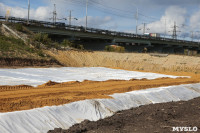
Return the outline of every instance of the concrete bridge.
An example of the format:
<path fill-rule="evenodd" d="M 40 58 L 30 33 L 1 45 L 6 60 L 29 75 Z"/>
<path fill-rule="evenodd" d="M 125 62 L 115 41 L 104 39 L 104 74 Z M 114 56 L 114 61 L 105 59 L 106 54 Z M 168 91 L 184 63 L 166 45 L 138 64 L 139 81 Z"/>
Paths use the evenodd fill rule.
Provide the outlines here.
<path fill-rule="evenodd" d="M 10 17 L 7 21 L 14 23 L 21 23 L 25 26 L 31 31 L 37 33 L 44 33 L 48 34 L 53 37 L 54 36 L 68 39 L 77 40 L 85 40 L 87 41 L 92 40 L 98 42 L 102 42 L 97 45 L 101 45 L 99 46 L 93 46 L 98 44 L 94 43 L 89 46 L 90 48 L 94 47 L 104 48 L 104 45 L 107 45 L 108 43 L 113 44 L 117 44 L 123 46 L 129 51 L 139 51 L 139 52 L 144 49 L 145 46 L 149 51 L 154 52 L 165 52 L 172 53 L 176 52 L 181 53 L 186 49 L 198 51 L 200 50 L 200 43 L 191 41 L 173 39 L 169 38 L 157 37 L 153 37 L 145 35 L 138 35 L 129 33 L 113 31 L 91 28 L 86 28 L 81 26 L 67 25 L 64 23 L 59 23 L 61 22 L 54 23 L 50 22 L 33 20 L 29 20 L 29 24 L 27 24 L 27 20 L 26 19 Z M 5 17 L 0 17 L 0 20 L 5 21 Z"/>
<path fill-rule="evenodd" d="M 149 52 L 154 52 L 175 53 L 183 53 L 185 49 L 199 51 L 200 49 L 200 43 L 188 41 L 171 39 L 167 38 L 156 37 L 152 37 L 140 35 L 131 34 L 127 33 L 113 32 L 102 30 L 103 31 L 98 31 L 88 28 L 85 32 L 84 28 L 80 27 L 73 26 L 66 28 L 46 27 L 37 26 L 31 25 L 27 25 L 29 26 L 25 26 L 31 31 L 37 33 L 45 33 L 51 35 L 59 36 L 63 36 L 63 38 L 66 38 L 76 40 L 90 40 L 92 39 L 93 41 L 84 45 L 89 49 L 93 50 L 97 49 L 102 50 L 108 43 L 112 44 L 116 44 L 122 46 L 123 46 L 129 51 L 135 51 L 142 52 L 145 47 L 147 48 Z M 100 43 L 91 43 L 93 42 L 102 42 Z M 95 45 L 100 45 L 98 46 L 93 46 Z"/>

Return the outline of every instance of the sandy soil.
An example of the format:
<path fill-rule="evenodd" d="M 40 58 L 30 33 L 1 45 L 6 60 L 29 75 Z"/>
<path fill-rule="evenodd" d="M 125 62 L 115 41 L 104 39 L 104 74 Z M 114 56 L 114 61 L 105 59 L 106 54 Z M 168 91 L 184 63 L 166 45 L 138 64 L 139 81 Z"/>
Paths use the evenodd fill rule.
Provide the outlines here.
<path fill-rule="evenodd" d="M 185 78 L 173 79 L 165 78 L 153 80 L 138 80 L 122 81 L 112 80 L 101 82 L 88 81 L 80 82 L 70 82 L 58 84 L 58 83 L 49 82 L 46 84 L 35 88 L 30 86 L 0 86 L 0 112 L 9 112 L 14 111 L 31 109 L 39 107 L 49 106 L 56 105 L 60 105 L 76 101 L 88 99 L 99 98 L 112 98 L 107 95 L 115 93 L 121 93 L 136 90 L 157 87 L 182 84 L 199 83 L 200 81 L 200 76 L 199 72 L 200 66 L 200 57 L 180 56 L 170 55 L 166 57 L 161 57 L 151 56 L 148 54 L 126 53 L 93 52 L 67 51 L 46 51 L 57 59 L 58 61 L 67 66 L 72 66 L 81 67 L 86 66 L 91 67 L 96 66 L 117 68 L 118 69 L 134 70 L 154 72 L 165 74 L 180 76 L 191 76 L 191 78 Z"/>
<path fill-rule="evenodd" d="M 112 80 L 100 82 L 95 81 L 73 82 L 68 82 L 59 84 L 54 82 L 49 82 L 43 85 L 39 86 L 35 88 L 30 86 L 0 86 L 0 112 L 8 112 L 20 110 L 24 110 L 31 109 L 39 107 L 65 104 L 71 102 L 88 99 L 101 98 L 112 98 L 107 95 L 115 93 L 121 93 L 136 90 L 149 88 L 165 86 L 174 85 L 185 84 L 196 83 L 200 82 L 199 76 L 194 78 L 180 78 L 176 79 L 164 78 L 152 80 L 145 80 L 147 79 L 139 80 L 132 80 L 128 81 L 118 80 Z"/>
<path fill-rule="evenodd" d="M 194 126 L 198 131 L 196 132 L 200 132 L 200 110 L 199 112 L 200 105 L 200 98 L 198 98 L 188 101 L 184 101 L 164 103 L 157 104 L 151 105 L 147 105 L 136 108 L 133 108 L 129 110 L 117 112 L 116 114 L 108 118 L 95 122 L 91 122 L 87 120 L 81 123 L 82 124 L 77 124 L 73 126 L 68 130 L 64 130 L 60 129 L 51 130 L 47 133 L 62 133 L 60 132 L 67 133 L 111 133 L 168 133 L 172 132 L 174 126 L 175 127 L 190 127 L 193 129 Z"/>
<path fill-rule="evenodd" d="M 65 51 L 46 51 L 47 53 L 55 58 L 62 64 L 67 65 L 65 66 L 82 67 L 86 66 L 95 67 L 106 67 L 119 68 L 129 70 L 138 70 L 154 72 L 162 72 L 160 73 L 167 72 L 193 72 L 200 73 L 200 57 L 189 56 L 177 55 L 169 55 L 165 57 L 156 56 L 156 54 L 155 53 L 153 57 L 152 54 L 144 53 L 125 53 L 103 52 L 97 52 Z"/>

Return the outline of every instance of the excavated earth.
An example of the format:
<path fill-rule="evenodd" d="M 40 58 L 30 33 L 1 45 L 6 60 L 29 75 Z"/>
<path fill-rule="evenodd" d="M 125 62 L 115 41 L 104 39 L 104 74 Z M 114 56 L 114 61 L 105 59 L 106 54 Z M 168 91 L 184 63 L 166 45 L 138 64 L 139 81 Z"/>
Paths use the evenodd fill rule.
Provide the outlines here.
<path fill-rule="evenodd" d="M 107 95 L 110 95 L 116 93 L 122 93 L 137 90 L 151 88 L 184 84 L 200 83 L 200 58 L 196 57 L 172 55 L 165 57 L 152 56 L 148 54 L 124 53 L 94 52 L 64 51 L 58 51 L 56 52 L 48 51 L 46 52 L 65 66 L 78 67 L 105 67 L 128 70 L 147 72 L 154 72 L 164 74 L 180 76 L 191 76 L 191 78 L 179 78 L 175 79 L 167 78 L 163 78 L 151 80 L 144 79 L 138 80 L 133 79 L 128 81 L 122 80 L 94 81 L 85 81 L 81 82 L 75 81 L 71 82 L 59 83 L 49 81 L 45 84 L 35 87 L 25 85 L 13 86 L 0 86 L 0 112 L 9 112 L 32 109 L 47 106 L 60 105 L 76 101 L 88 99 L 107 98 L 113 98 Z M 187 126 L 196 126 L 196 119 L 199 123 L 199 112 L 194 110 L 196 109 L 200 110 L 199 105 L 199 99 L 193 101 L 185 104 L 181 104 L 184 102 L 161 104 L 145 106 L 127 111 L 121 116 L 119 116 L 122 112 L 117 113 L 114 117 L 108 118 L 104 120 L 100 120 L 99 122 L 88 125 L 89 121 L 82 124 L 86 127 L 82 128 L 77 127 L 73 128 L 72 131 L 104 132 L 143 132 L 147 131 L 152 132 L 167 132 L 171 131 L 171 126 L 184 126 L 190 124 Z M 6 63 L 5 59 L 1 61 L 5 63 L 2 67 L 11 67 L 16 65 Z M 20 62 L 15 64 L 22 64 L 23 61 Z M 29 66 L 34 66 L 32 62 Z M 21 68 L 28 65 L 22 65 Z M 188 118 L 188 121 L 184 118 Z M 169 124 L 165 123 L 169 122 Z M 174 119 L 179 118 L 181 119 Z M 107 120 L 112 119 L 114 120 Z"/>
<path fill-rule="evenodd" d="M 86 120 L 79 124 L 74 125 L 70 129 L 66 130 L 59 128 L 52 130 L 48 131 L 48 133 L 104 133 L 166 133 L 173 132 L 173 127 L 191 127 L 191 129 L 195 128 L 193 129 L 200 131 L 200 96 L 199 98 L 193 99 L 189 101 L 184 101 L 164 103 L 140 106 L 141 107 L 134 108 L 127 110 L 118 112 L 114 115 L 110 117 L 100 120 L 96 122 L 93 122 Z"/>
<path fill-rule="evenodd" d="M 175 79 L 167 78 L 159 78 L 161 79 L 149 80 L 144 79 L 140 80 L 131 80 L 127 81 L 123 80 L 118 80 L 98 81 L 88 81 L 78 82 L 78 81 L 62 83 L 57 83 L 49 81 L 49 82 L 43 85 L 36 87 L 28 86 L 24 85 L 16 86 L 0 86 L 0 112 L 9 112 L 21 110 L 26 110 L 40 107 L 56 105 L 60 105 L 76 101 L 88 99 L 105 98 L 113 98 L 109 96 L 107 96 L 116 93 L 121 93 L 136 90 L 151 88 L 165 86 L 178 85 L 183 84 L 200 83 L 200 78 L 179 78 Z"/>
<path fill-rule="evenodd" d="M 191 76 L 191 78 L 179 78 L 175 79 L 165 78 L 150 80 L 143 79 L 141 80 L 135 80 L 133 79 L 128 81 L 122 80 L 111 80 L 100 82 L 95 81 L 71 82 L 61 83 L 49 82 L 43 85 L 36 87 L 29 86 L 25 85 L 15 86 L 0 86 L 0 112 L 8 112 L 31 109 L 40 107 L 56 105 L 60 105 L 76 101 L 88 99 L 105 98 L 113 98 L 109 96 L 107 96 L 116 93 L 122 93 L 130 91 L 151 88 L 165 86 L 178 85 L 183 84 L 200 83 L 200 77 L 199 70 L 200 62 L 199 57 L 179 56 L 157 57 L 152 56 L 148 54 L 122 53 L 97 52 L 63 51 L 59 51 L 55 53 L 49 51 L 51 55 L 56 59 L 62 64 L 66 66 L 72 66 L 81 67 L 85 66 L 90 67 L 95 67 L 99 66 L 106 67 L 110 67 L 128 70 L 139 70 L 136 68 L 140 67 L 139 71 L 145 72 L 145 71 L 171 75 L 182 76 Z M 9 67 L 14 66 L 14 64 L 9 64 L 8 60 L 6 61 L 2 59 L 2 63 L 3 62 Z M 15 64 L 23 64 L 21 60 L 11 61 L 12 62 L 19 62 Z M 172 62 L 171 64 L 163 65 L 164 61 L 166 63 Z M 33 64 L 38 61 L 31 61 Z M 178 66 L 178 71 L 175 71 Z M 50 64 L 54 63 L 50 61 Z M 163 69 L 157 69 L 158 67 Z M 181 64 L 183 62 L 186 64 Z"/>

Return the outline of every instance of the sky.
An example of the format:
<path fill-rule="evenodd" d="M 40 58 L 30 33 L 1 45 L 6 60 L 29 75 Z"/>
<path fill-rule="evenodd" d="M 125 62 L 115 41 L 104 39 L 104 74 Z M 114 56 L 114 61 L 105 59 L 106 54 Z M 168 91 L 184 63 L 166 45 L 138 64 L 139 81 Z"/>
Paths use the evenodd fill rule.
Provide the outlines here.
<path fill-rule="evenodd" d="M 159 33 L 164 36 L 171 37 L 173 29 L 174 24 L 176 22 L 178 39 L 184 39 L 189 40 L 200 41 L 200 0 L 88 0 L 88 27 L 125 32 L 136 33 L 136 20 L 138 20 L 138 33 L 143 35 L 144 29 L 145 33 Z M 30 18 L 39 20 L 52 21 L 53 12 L 54 8 L 54 4 L 56 4 L 56 10 L 57 14 L 58 22 L 62 22 L 69 23 L 69 11 L 71 10 L 72 16 L 72 24 L 74 25 L 85 26 L 86 6 L 86 0 L 30 0 Z M 28 6 L 28 0 L 0 0 L 0 15 L 4 16 L 9 9 L 10 13 L 10 16 L 25 18 L 28 16 L 27 10 Z M 68 20 L 64 20 L 63 18 L 67 18 Z M 137 15 L 137 9 L 138 11 L 138 18 Z M 79 20 L 73 19 L 75 18 Z M 145 29 L 144 24 L 145 22 Z"/>

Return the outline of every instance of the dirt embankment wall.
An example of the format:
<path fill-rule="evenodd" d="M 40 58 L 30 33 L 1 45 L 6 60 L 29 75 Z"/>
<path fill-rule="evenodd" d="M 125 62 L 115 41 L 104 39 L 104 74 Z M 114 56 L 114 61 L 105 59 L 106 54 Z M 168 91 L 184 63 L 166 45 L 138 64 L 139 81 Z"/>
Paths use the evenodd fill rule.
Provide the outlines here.
<path fill-rule="evenodd" d="M 55 52 L 48 51 L 48 55 L 49 54 L 54 57 L 62 64 L 66 66 L 73 67 L 108 67 L 125 69 L 130 70 L 139 70 L 155 72 L 161 72 L 166 71 L 173 72 L 192 72 L 199 73 L 200 71 L 200 57 L 191 56 L 175 55 L 162 56 L 158 55 L 154 55 L 142 53 L 125 53 L 103 52 L 94 52 L 72 51 L 59 51 Z"/>
<path fill-rule="evenodd" d="M 50 60 L 34 59 L 30 59 L 14 58 L 0 58 L 0 67 L 30 67 L 28 66 L 32 67 L 39 66 L 37 67 L 46 66 L 44 67 L 49 66 L 61 66 L 61 65 L 58 61 L 54 60 Z"/>

